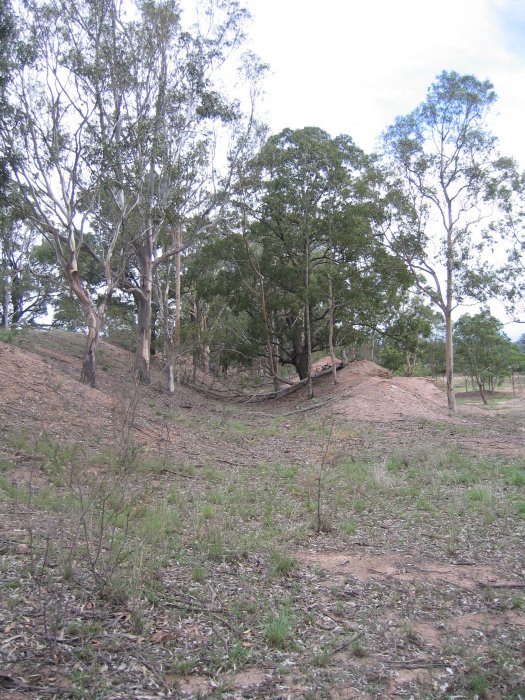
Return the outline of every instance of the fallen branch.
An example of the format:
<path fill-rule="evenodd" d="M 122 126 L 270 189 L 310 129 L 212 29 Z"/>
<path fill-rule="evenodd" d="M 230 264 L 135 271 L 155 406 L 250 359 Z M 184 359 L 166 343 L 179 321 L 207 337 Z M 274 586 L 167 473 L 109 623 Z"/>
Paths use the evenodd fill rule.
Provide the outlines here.
<path fill-rule="evenodd" d="M 183 473 L 179 471 L 173 470 L 166 468 L 164 468 L 159 471 L 163 474 L 167 473 L 189 479 L 193 479 L 197 478 L 196 476 Z"/>
<path fill-rule="evenodd" d="M 182 378 L 181 383 L 194 389 L 206 395 L 211 398 L 222 400 L 228 399 L 235 403 L 260 403 L 269 400 L 282 398 L 291 394 L 297 391 L 308 383 L 308 378 L 293 383 L 283 389 L 263 394 L 243 394 L 233 389 L 228 389 L 222 390 L 224 394 L 229 393 L 231 396 L 221 395 L 218 390 L 198 384 L 192 381 Z M 332 365 L 326 367 L 311 376 L 313 381 L 332 372 Z M 339 370 L 345 366 L 345 362 L 339 362 L 336 366 L 336 370 Z M 319 403 L 314 407 L 309 407 L 304 410 L 311 410 L 318 407 Z"/>
<path fill-rule="evenodd" d="M 227 627 L 233 632 L 236 632 L 234 626 L 222 616 L 224 611 L 207 608 L 190 603 L 170 601 L 165 603 L 164 604 L 168 607 L 172 607 L 181 610 L 185 610 L 189 612 L 193 612 L 205 614 L 215 618 Z"/>
<path fill-rule="evenodd" d="M 398 668 L 415 669 L 420 668 L 449 667 L 452 665 L 448 662 L 442 661 L 435 661 L 424 659 L 418 659 L 403 661 L 399 661 L 387 659 L 381 659 L 382 662 Z"/>
<path fill-rule="evenodd" d="M 477 585 L 483 588 L 490 588 L 501 589 L 506 588 L 521 589 L 525 589 L 525 583 L 497 583 L 491 584 L 479 581 L 478 580 Z"/>

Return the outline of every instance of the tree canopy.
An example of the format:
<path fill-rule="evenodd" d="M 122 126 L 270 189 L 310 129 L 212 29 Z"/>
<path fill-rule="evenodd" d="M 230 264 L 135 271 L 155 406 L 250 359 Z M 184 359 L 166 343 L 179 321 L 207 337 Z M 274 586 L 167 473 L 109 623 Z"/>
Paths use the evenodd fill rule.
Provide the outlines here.
<path fill-rule="evenodd" d="M 417 276 L 418 287 L 443 314 L 446 328 L 446 364 L 448 403 L 451 410 L 455 409 L 454 386 L 452 315 L 455 308 L 467 299 L 485 300 L 497 291 L 498 279 L 483 251 L 493 245 L 493 237 L 487 235 L 486 226 L 498 219 L 498 207 L 505 203 L 508 179 L 514 177 L 514 162 L 510 159 L 500 157 L 496 147 L 496 139 L 488 127 L 487 114 L 497 98 L 492 85 L 473 76 L 444 71 L 429 88 L 425 101 L 410 114 L 398 118 L 386 131 L 384 137 L 385 154 L 413 207 L 413 218 L 388 232 L 388 243 L 407 263 Z M 503 207 L 499 213 L 503 217 Z"/>
<path fill-rule="evenodd" d="M 226 372 L 232 367 L 261 367 L 274 384 L 288 381 L 286 365 L 310 384 L 314 353 L 344 354 L 368 343 L 372 354 L 412 375 L 422 353 L 435 349 L 434 358 L 425 365 L 437 373 L 441 368 L 442 339 L 436 336 L 436 308 L 443 320 L 449 408 L 454 409 L 453 313 L 466 300 L 482 301 L 503 290 L 516 309 L 523 298 L 523 181 L 513 160 L 501 157 L 486 117 L 497 99 L 491 82 L 445 71 L 432 84 L 423 103 L 386 129 L 380 154 L 365 154 L 346 133 L 333 137 L 315 125 L 271 135 L 256 117 L 265 67 L 251 52 L 242 53 L 247 13 L 236 0 L 201 0 L 205 9 L 195 27 L 188 27 L 177 0 L 125 4 L 112 0 L 40 0 L 22 5 L 16 17 L 7 0 L 0 0 L 0 102 L 3 181 L 1 208 L 2 320 L 4 325 L 34 322 L 52 312 L 54 325 L 88 329 L 81 379 L 96 385 L 96 351 L 101 333 L 134 334 L 135 372 L 140 381 L 149 382 L 151 351 L 161 351 L 169 373 L 168 389 L 173 392 L 173 367 L 188 350 L 194 368 Z M 456 327 L 460 367 L 465 368 L 466 320 Z M 489 260 L 498 243 L 509 253 L 506 266 Z M 239 76 L 235 88 L 224 79 L 227 62 L 234 62 Z"/>

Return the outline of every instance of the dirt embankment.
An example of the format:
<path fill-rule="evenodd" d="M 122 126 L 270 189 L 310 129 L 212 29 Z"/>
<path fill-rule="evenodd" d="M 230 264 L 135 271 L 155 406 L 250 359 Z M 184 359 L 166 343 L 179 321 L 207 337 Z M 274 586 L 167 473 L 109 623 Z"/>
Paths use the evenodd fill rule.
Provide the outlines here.
<path fill-rule="evenodd" d="M 338 373 L 338 385 L 336 391 L 337 404 L 336 413 L 369 421 L 387 422 L 412 418 L 422 418 L 430 420 L 440 420 L 448 418 L 449 414 L 445 395 L 430 379 L 418 378 L 393 377 L 389 371 L 371 362 L 365 360 L 352 362 Z"/>
<path fill-rule="evenodd" d="M 0 378 L 0 405 L 17 415 L 21 423 L 27 420 L 47 423 L 51 432 L 62 425 L 65 412 L 68 417 L 68 424 L 74 428 L 84 426 L 88 415 L 97 426 L 109 426 L 117 403 L 129 401 L 132 390 L 129 353 L 103 343 L 103 350 L 108 366 L 103 365 L 99 372 L 99 389 L 92 389 L 78 382 L 81 361 L 72 350 L 81 347 L 82 339 L 68 333 L 62 336 L 73 336 L 68 349 L 66 337 L 57 348 L 43 342 L 36 348 L 25 348 L 0 343 L 0 360 L 2 367 Z M 387 370 L 370 361 L 352 361 L 337 372 L 337 385 L 330 374 L 314 379 L 315 396 L 322 401 L 331 401 L 336 415 L 350 419 L 385 423 L 410 419 L 452 420 L 447 407 L 446 396 L 430 379 L 395 377 Z M 295 406 L 305 402 L 306 387 L 289 397 L 272 400 L 274 410 L 281 404 L 284 411 L 291 402 Z M 313 365 L 314 372 L 330 366 L 330 358 L 323 358 Z M 178 393 L 191 397 L 193 391 L 180 387 Z M 158 376 L 154 384 L 162 387 L 162 378 Z M 468 407 L 470 413 L 479 413 L 481 409 Z"/>

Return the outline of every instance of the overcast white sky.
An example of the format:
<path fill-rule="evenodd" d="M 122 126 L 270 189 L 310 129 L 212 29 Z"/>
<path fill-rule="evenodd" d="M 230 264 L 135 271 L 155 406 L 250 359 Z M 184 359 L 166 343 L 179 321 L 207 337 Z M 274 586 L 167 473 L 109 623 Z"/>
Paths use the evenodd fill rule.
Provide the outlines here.
<path fill-rule="evenodd" d="M 253 16 L 250 31 L 252 47 L 272 68 L 266 82 L 266 95 L 262 111 L 273 132 L 289 127 L 319 126 L 333 136 L 348 133 L 365 152 L 373 150 L 378 136 L 397 116 L 409 112 L 424 99 L 428 87 L 442 70 L 454 70 L 492 81 L 499 97 L 493 116 L 493 131 L 499 136 L 502 153 L 514 156 L 525 168 L 525 140 L 523 136 L 525 121 L 525 0 L 440 0 L 439 4 L 425 0 L 243 0 Z"/>
<path fill-rule="evenodd" d="M 525 0 L 442 0 L 438 3 L 422 0 L 243 0 L 253 17 L 250 29 L 251 48 L 272 68 L 266 80 L 266 93 L 261 113 L 274 134 L 286 127 L 318 126 L 333 136 L 346 132 L 367 152 L 373 151 L 382 131 L 398 116 L 409 112 L 425 99 L 427 89 L 443 69 L 472 74 L 482 80 L 488 79 L 493 83 L 499 98 L 491 116 L 491 129 L 499 137 L 501 153 L 515 158 L 525 169 Z M 525 333 L 525 325 L 509 324 L 504 329 L 514 339 Z M 493 313 L 506 320 L 501 310 L 493 306 Z"/>

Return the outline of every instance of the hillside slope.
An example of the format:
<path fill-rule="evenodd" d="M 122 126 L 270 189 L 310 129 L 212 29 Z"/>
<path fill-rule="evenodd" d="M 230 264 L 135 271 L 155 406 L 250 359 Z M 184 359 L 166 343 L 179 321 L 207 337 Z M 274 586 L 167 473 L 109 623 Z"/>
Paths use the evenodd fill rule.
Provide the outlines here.
<path fill-rule="evenodd" d="M 475 697 L 524 697 L 525 687 L 523 663 L 525 495 L 524 397 L 520 396 L 497 409 L 448 415 L 445 396 L 427 380 L 395 378 L 372 362 L 353 362 L 340 370 L 336 387 L 330 375 L 315 379 L 312 401 L 304 387 L 280 399 L 255 404 L 215 400 L 181 385 L 173 398 L 166 396 L 161 368 L 154 366 L 152 385 L 135 385 L 130 354 L 103 342 L 99 356 L 99 388 L 93 390 L 78 383 L 84 338 L 75 334 L 25 332 L 0 345 L 0 610 L 1 698 L 45 698 L 211 698 L 264 700 L 318 698 L 424 698 Z"/>

